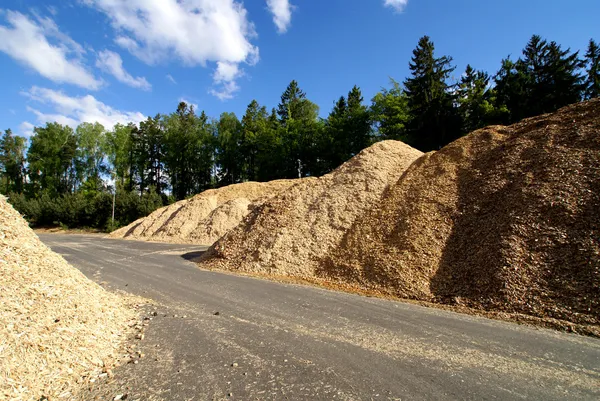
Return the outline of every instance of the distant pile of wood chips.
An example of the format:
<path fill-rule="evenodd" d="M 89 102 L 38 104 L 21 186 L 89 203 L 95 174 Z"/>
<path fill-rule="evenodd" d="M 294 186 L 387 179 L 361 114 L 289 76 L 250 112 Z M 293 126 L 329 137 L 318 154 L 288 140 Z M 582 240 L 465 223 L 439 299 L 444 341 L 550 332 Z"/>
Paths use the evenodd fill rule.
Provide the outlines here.
<path fill-rule="evenodd" d="M 600 336 L 600 103 L 598 99 L 563 108 L 556 113 L 528 119 L 510 127 L 494 126 L 477 131 L 436 152 L 423 155 L 401 143 L 390 141 L 375 144 L 332 173 L 294 186 L 258 206 L 235 228 L 218 241 L 205 255 L 201 267 L 224 269 L 280 278 L 292 278 L 339 288 L 453 306 L 460 310 L 489 313 L 497 317 L 523 320 Z"/>
<path fill-rule="evenodd" d="M 133 308 L 133 300 L 109 293 L 93 282 L 42 243 L 19 214 L 6 201 L 4 197 L 0 197 L 0 399 L 14 400 L 73 399 L 75 391 L 89 379 L 110 371 L 116 360 L 119 349 L 128 332 L 128 325 L 136 319 L 136 313 Z"/>
<path fill-rule="evenodd" d="M 118 238 L 176 243 L 192 243 L 204 245 L 211 245 L 224 234 L 239 224 L 254 206 L 284 190 L 302 180 L 276 180 L 263 183 L 255 182 L 247 182 L 216 189 L 206 191 L 189 199 L 181 201 L 157 210 L 148 216 L 140 219 L 127 226 L 112 232 L 109 236 L 113 238 Z"/>

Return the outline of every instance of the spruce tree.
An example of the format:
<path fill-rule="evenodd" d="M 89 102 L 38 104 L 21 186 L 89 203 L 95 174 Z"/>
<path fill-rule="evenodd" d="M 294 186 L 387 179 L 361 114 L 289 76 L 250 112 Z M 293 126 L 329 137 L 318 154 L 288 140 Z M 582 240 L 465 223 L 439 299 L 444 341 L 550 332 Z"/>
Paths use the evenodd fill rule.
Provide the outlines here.
<path fill-rule="evenodd" d="M 592 99 L 600 96 L 600 46 L 591 38 L 589 44 L 586 54 L 587 76 L 585 83 L 585 99 Z"/>
<path fill-rule="evenodd" d="M 452 87 L 447 82 L 455 68 L 451 66 L 452 58 L 448 56 L 436 58 L 434 52 L 434 44 L 427 35 L 420 39 L 411 59 L 409 66 L 412 76 L 404 81 L 411 118 L 409 124 L 409 140 L 413 146 L 425 151 L 439 149 L 456 138 L 460 129 L 458 115 L 454 106 L 454 97 L 452 93 Z"/>
<path fill-rule="evenodd" d="M 281 124 L 286 124 L 289 119 L 298 119 L 302 100 L 306 99 L 306 94 L 299 87 L 297 81 L 292 80 L 281 97 L 281 100 L 278 106 L 277 112 Z"/>
<path fill-rule="evenodd" d="M 461 78 L 458 89 L 458 94 L 459 112 L 463 123 L 462 130 L 464 135 L 489 124 L 493 118 L 494 107 L 491 103 L 491 92 L 489 88 L 490 78 L 488 74 L 482 71 L 477 71 L 467 64 L 465 72 Z"/>

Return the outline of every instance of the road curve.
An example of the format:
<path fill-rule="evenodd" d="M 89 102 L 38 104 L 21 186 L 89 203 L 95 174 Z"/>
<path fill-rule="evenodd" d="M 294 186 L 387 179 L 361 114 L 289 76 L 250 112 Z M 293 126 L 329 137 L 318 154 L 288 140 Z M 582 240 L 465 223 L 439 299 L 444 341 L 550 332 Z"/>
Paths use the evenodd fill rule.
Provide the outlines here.
<path fill-rule="evenodd" d="M 127 399 L 154 400 L 268 399 L 415 400 L 457 399 L 468 400 L 519 400 L 600 399 L 600 340 L 380 299 L 369 298 L 304 286 L 288 285 L 233 275 L 199 270 L 190 260 L 205 249 L 199 246 L 163 244 L 105 239 L 97 236 L 40 234 L 42 240 L 90 278 L 110 289 L 120 289 L 155 300 L 158 304 L 158 315 L 150 322 L 139 350 L 146 355 L 138 364 L 127 364 L 118 369 L 113 380 L 98 386 L 83 399 L 111 399 L 117 394 L 129 394 Z"/>

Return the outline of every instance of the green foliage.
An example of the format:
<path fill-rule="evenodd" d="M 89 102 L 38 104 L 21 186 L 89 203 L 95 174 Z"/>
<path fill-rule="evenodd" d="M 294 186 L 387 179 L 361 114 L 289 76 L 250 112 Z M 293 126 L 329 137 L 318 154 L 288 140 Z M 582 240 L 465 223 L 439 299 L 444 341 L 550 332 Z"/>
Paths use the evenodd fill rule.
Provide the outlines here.
<path fill-rule="evenodd" d="M 460 123 L 455 105 L 455 97 L 452 92 L 452 86 L 447 82 L 455 68 L 451 66 L 452 58 L 448 56 L 436 58 L 434 52 L 435 48 L 433 43 L 427 35 L 420 39 L 411 59 L 409 66 L 412 75 L 404 81 L 410 117 L 408 124 L 408 142 L 418 149 L 425 151 L 436 150 L 455 139 L 460 133 Z"/>
<path fill-rule="evenodd" d="M 348 94 L 347 98 L 341 97 L 336 103 L 332 111 L 324 123 L 323 135 L 321 135 L 321 162 L 320 169 L 324 172 L 330 171 L 357 154 L 363 149 L 369 146 L 372 140 L 371 117 L 371 113 L 368 107 L 363 104 L 363 98 L 360 89 L 355 85 Z"/>
<path fill-rule="evenodd" d="M 523 57 L 514 62 L 509 59 L 503 60 L 501 68 L 495 77 L 497 98 L 496 96 L 496 107 L 506 107 L 509 113 L 507 123 L 519 121 L 524 118 L 554 111 L 561 107 L 580 101 L 583 93 L 583 78 L 578 71 L 583 67 L 583 63 L 578 57 L 578 52 L 570 53 L 570 49 L 564 50 L 554 42 L 549 42 L 534 34 L 523 51 Z"/>
<path fill-rule="evenodd" d="M 407 125 L 410 120 L 410 114 L 408 106 L 408 99 L 405 92 L 397 81 L 391 80 L 392 87 L 389 89 L 383 89 L 374 96 L 372 100 L 371 110 L 372 118 L 376 128 L 378 138 L 383 140 L 390 139 L 407 141 Z"/>
<path fill-rule="evenodd" d="M 72 128 L 55 123 L 47 123 L 45 127 L 38 127 L 34 129 L 35 134 L 31 139 L 31 143 L 26 157 L 29 163 L 30 190 L 35 193 L 42 191 L 55 195 L 74 192 L 77 182 L 75 160 L 77 149 L 77 138 Z"/>
<path fill-rule="evenodd" d="M 454 67 L 450 56 L 436 57 L 434 43 L 426 35 L 420 39 L 409 64 L 411 75 L 402 82 L 391 80 L 391 86 L 374 95 L 370 106 L 365 105 L 361 90 L 356 86 L 337 100 L 326 119 L 319 118 L 319 109 L 293 79 L 282 94 L 279 104 L 269 112 L 255 100 L 251 102 L 241 120 L 233 113 L 223 113 L 217 120 L 210 120 L 203 111 L 199 113 L 184 102 L 179 103 L 175 112 L 148 118 L 139 124 L 116 125 L 111 129 L 96 123 L 82 123 L 76 129 L 53 122 L 36 128 L 25 153 L 26 140 L 7 130 L 0 139 L 0 192 L 9 193 L 10 202 L 34 225 L 84 226 L 110 230 L 130 223 L 162 206 L 191 196 L 210 188 L 251 180 L 260 181 L 321 175 L 331 171 L 375 141 L 387 139 L 401 140 L 424 151 L 436 150 L 462 135 L 490 124 L 507 124 L 529 116 L 552 111 L 567 104 L 599 96 L 600 89 L 600 47 L 591 39 L 584 60 L 580 60 L 577 53 L 534 35 L 518 60 L 504 59 L 493 81 L 488 74 L 468 66 L 458 82 L 449 82 Z M 111 217 L 115 190 L 115 222 Z"/>
<path fill-rule="evenodd" d="M 17 192 L 22 192 L 23 188 L 25 171 L 25 138 L 13 135 L 9 128 L 0 139 L 0 167 L 4 185 L 0 185 L 0 191 L 6 194 L 12 191 Z"/>
<path fill-rule="evenodd" d="M 600 47 L 592 38 L 590 40 L 586 54 L 586 60 L 587 70 L 586 68 L 587 77 L 584 85 L 585 89 L 585 98 L 590 99 L 595 98 L 600 96 Z"/>

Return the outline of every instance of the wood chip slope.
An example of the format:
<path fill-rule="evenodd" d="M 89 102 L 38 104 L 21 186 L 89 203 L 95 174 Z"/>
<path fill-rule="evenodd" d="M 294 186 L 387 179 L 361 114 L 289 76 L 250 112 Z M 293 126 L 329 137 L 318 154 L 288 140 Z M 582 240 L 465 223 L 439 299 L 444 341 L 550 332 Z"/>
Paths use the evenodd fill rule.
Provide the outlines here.
<path fill-rule="evenodd" d="M 399 141 L 384 141 L 371 146 L 331 173 L 319 178 L 310 178 L 286 190 L 255 208 L 242 223 L 221 238 L 204 256 L 206 266 L 248 272 L 297 277 L 314 277 L 321 260 L 338 246 L 344 235 L 358 217 L 378 203 L 385 189 L 391 184 L 396 182 L 410 164 L 420 157 L 422 153 Z"/>
<path fill-rule="evenodd" d="M 276 180 L 269 182 L 248 182 L 232 185 L 217 189 L 208 190 L 189 199 L 181 201 L 157 210 L 148 216 L 140 219 L 129 225 L 113 232 L 109 236 L 113 238 L 119 238 L 176 243 L 190 243 L 204 245 L 211 245 L 229 230 L 239 224 L 250 211 L 255 203 L 259 203 L 266 199 L 295 184 L 299 180 Z"/>
<path fill-rule="evenodd" d="M 99 373 L 113 364 L 118 353 L 118 348 L 127 331 L 127 323 L 135 319 L 135 313 L 120 296 L 109 293 L 91 281 L 43 244 L 28 226 L 24 219 L 7 203 L 4 197 L 0 198 L 0 399 L 15 400 L 72 399 L 76 384 L 84 377 Z"/>
<path fill-rule="evenodd" d="M 594 325 L 600 324 L 600 99 L 563 108 L 556 113 L 529 119 L 509 127 L 496 126 L 477 131 L 449 145 L 438 152 L 425 155 L 409 168 L 378 205 L 359 219 L 345 237 L 343 242 L 319 271 L 320 276 L 401 297 L 467 306 L 484 310 L 506 312 Z"/>

